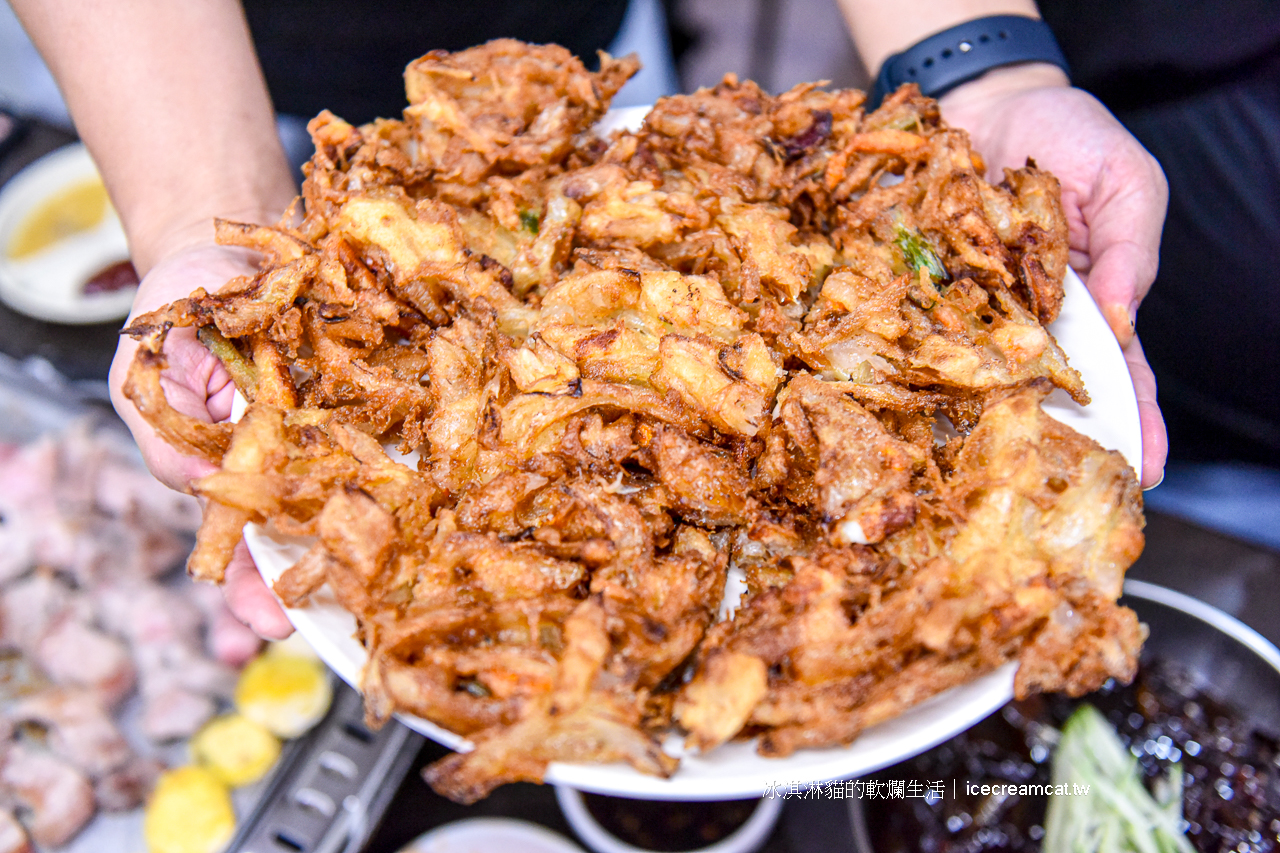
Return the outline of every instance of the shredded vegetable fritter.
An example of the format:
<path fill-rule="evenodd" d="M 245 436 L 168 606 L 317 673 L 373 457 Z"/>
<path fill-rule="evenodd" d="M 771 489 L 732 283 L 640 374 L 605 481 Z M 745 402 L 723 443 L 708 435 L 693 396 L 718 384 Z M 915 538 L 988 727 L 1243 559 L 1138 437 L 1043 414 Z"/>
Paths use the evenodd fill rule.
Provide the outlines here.
<path fill-rule="evenodd" d="M 315 541 L 274 588 L 292 606 L 326 583 L 356 618 L 369 659 L 362 686 L 371 723 L 408 711 L 468 737 L 477 747 L 427 769 L 434 788 L 466 803 L 511 780 L 541 780 L 549 761 L 627 762 L 642 772 L 669 776 L 678 764 L 659 744 L 673 730 L 701 749 L 753 735 L 766 756 L 843 742 L 929 696 L 1018 659 L 1017 691 L 1093 689 L 1108 677 L 1131 678 L 1144 629 L 1117 601 L 1124 571 L 1142 549 L 1140 491 L 1125 460 L 1043 414 L 1038 404 L 1054 386 L 1087 403 L 1083 382 L 1045 326 L 1059 312 L 1068 232 L 1055 179 L 1030 163 L 990 185 L 965 133 L 942 123 L 936 103 L 907 85 L 869 113 L 861 92 L 802 85 L 775 97 L 730 75 L 716 88 L 660 100 L 639 129 L 600 136 L 592 128 L 638 63 L 605 56 L 594 74 L 562 48 L 499 41 L 454 54 L 434 52 L 408 66 L 405 116 L 357 128 L 326 112 L 309 125 L 317 149 L 306 171 L 302 220 L 273 227 L 218 223 L 219 240 L 261 252 L 261 271 L 139 318 L 127 331 L 144 343 L 128 379 L 127 394 L 167 441 L 220 467 L 193 487 L 209 504 L 189 570 L 217 582 L 248 522 Z M 194 325 L 250 403 L 239 423 L 204 424 L 169 407 L 160 384 L 167 331 Z M 720 618 L 727 571 L 742 571 L 748 590 L 732 617 Z"/>

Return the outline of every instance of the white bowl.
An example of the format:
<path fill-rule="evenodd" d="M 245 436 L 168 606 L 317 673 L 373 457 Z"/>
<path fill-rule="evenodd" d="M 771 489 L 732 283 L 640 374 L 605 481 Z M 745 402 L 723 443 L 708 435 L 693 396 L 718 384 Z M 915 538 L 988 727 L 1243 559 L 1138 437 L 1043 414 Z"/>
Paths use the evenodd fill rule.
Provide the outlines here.
<path fill-rule="evenodd" d="M 538 824 L 510 818 L 471 818 L 446 824 L 421 835 L 398 853 L 583 853 L 582 849 L 564 837 Z"/>
<path fill-rule="evenodd" d="M 581 839 L 596 853 L 653 853 L 647 849 L 634 846 L 619 839 L 600 824 L 587 807 L 581 790 L 559 785 L 555 787 L 558 804 L 571 826 Z M 781 797 L 760 799 L 750 817 L 735 831 L 711 845 L 691 850 L 685 853 L 753 853 L 767 840 L 779 818 L 783 802 Z"/>

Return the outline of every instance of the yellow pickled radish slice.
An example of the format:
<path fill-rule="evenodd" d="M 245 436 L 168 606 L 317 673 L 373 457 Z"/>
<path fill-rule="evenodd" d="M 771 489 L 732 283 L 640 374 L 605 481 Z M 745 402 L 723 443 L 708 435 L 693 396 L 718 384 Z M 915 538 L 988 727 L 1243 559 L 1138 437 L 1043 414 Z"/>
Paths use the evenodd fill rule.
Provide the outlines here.
<path fill-rule="evenodd" d="M 308 650 L 304 651 L 287 642 L 269 646 L 263 654 L 249 663 L 242 672 L 235 691 L 235 706 L 240 713 L 277 736 L 286 739 L 296 737 L 307 731 L 323 717 L 332 700 L 332 688 L 327 668 Z"/>
<path fill-rule="evenodd" d="M 225 784 L 207 768 L 191 765 L 169 770 L 161 774 L 144 812 L 144 837 L 149 853 L 216 853 L 223 850 L 234 834 L 235 818 L 229 790 Z"/>
<path fill-rule="evenodd" d="M 279 739 L 262 725 L 237 713 L 229 713 L 210 721 L 190 741 L 193 758 L 211 771 L 230 787 L 237 787 L 251 783 L 263 777 L 279 758 L 281 747 Z"/>

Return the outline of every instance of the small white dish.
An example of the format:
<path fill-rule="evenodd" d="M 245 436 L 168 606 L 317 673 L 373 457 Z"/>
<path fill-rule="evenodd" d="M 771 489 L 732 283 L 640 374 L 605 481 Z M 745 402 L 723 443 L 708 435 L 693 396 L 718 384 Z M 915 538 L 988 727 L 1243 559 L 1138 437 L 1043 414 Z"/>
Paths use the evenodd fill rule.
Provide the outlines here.
<path fill-rule="evenodd" d="M 616 837 L 601 825 L 587 807 L 582 792 L 565 786 L 556 786 L 557 800 L 566 818 L 575 832 L 595 853 L 652 853 L 652 851 L 629 844 Z M 736 830 L 713 844 L 690 850 L 685 853 L 753 853 L 761 847 L 768 838 L 779 818 L 783 802 L 782 797 L 760 798 L 750 817 Z"/>
<path fill-rule="evenodd" d="M 123 319 L 129 312 L 137 288 L 85 295 L 85 282 L 108 266 L 129 259 L 129 250 L 121 222 L 109 202 L 101 220 L 91 228 L 69 235 L 26 257 L 14 259 L 7 254 L 14 234 L 34 211 L 55 195 L 85 181 L 102 180 L 85 146 L 77 143 L 59 149 L 31 163 L 0 189 L 0 300 L 18 312 L 46 322 L 79 325 Z"/>
<path fill-rule="evenodd" d="M 445 824 L 420 836 L 399 851 L 399 853 L 518 853 L 584 853 L 581 848 L 559 834 L 532 822 L 508 818 L 471 818 Z"/>

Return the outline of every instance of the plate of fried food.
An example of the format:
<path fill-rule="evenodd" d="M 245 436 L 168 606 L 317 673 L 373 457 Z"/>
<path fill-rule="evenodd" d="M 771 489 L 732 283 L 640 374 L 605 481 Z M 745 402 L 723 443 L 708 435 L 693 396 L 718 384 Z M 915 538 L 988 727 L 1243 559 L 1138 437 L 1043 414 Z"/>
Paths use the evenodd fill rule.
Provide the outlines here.
<path fill-rule="evenodd" d="M 607 113 L 609 99 L 636 66 L 605 56 L 594 74 L 561 48 L 499 41 L 458 53 L 431 53 L 407 67 L 404 118 L 355 127 L 326 112 L 309 125 L 315 144 L 298 221 L 273 227 L 218 223 L 220 240 L 262 253 L 260 272 L 139 317 L 127 331 L 142 342 L 125 391 L 167 441 L 221 467 L 193 486 L 209 503 L 189 570 L 217 581 L 242 536 L 299 630 L 333 668 L 363 691 L 371 723 L 397 717 L 458 750 L 425 771 L 436 791 L 468 803 L 509 781 L 545 781 L 632 797 L 705 799 L 758 796 L 769 786 L 862 774 L 925 749 L 977 721 L 1016 693 L 1092 690 L 1108 678 L 1131 679 L 1144 632 L 1133 613 L 1117 604 L 1124 572 L 1142 550 L 1138 414 L 1121 351 L 1067 261 L 1067 228 L 1056 179 L 1029 163 L 992 185 L 966 134 L 943 123 L 936 103 L 906 86 L 870 112 L 861 92 L 803 85 L 775 97 L 730 75 L 716 88 L 664 99 L 644 115 Z M 227 368 L 248 405 L 237 423 L 203 424 L 169 407 L 160 384 L 167 331 L 191 325 Z"/>

